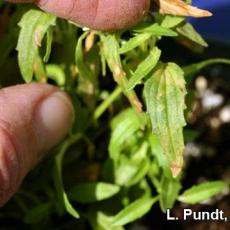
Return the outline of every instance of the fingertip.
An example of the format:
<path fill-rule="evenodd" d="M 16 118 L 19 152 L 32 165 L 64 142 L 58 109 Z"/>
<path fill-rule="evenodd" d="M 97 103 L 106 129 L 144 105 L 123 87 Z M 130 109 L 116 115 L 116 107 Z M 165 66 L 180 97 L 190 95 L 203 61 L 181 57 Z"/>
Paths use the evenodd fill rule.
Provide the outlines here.
<path fill-rule="evenodd" d="M 52 147 L 60 141 L 68 132 L 73 122 L 74 118 L 74 110 L 70 99 L 67 94 L 59 90 L 53 93 L 47 97 L 42 101 L 41 101 L 36 110 L 36 117 L 37 129 L 37 133 L 39 133 L 41 142 L 41 147 L 43 144 L 44 151 Z"/>
<path fill-rule="evenodd" d="M 70 99 L 68 95 L 60 90 L 56 87 L 45 84 L 27 84 L 5 88 L 0 91 L 0 207 L 4 205 L 17 190 L 26 174 L 35 166 L 49 149 L 53 147 L 66 136 L 73 122 L 74 116 L 74 110 Z"/>

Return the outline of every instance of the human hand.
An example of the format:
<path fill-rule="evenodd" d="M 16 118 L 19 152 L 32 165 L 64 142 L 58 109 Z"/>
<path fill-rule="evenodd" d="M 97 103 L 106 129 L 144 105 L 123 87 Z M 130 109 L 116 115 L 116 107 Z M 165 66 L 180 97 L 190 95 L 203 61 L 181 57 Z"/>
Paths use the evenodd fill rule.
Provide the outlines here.
<path fill-rule="evenodd" d="M 33 2 L 46 12 L 52 13 L 58 16 L 74 22 L 81 25 L 86 26 L 93 29 L 104 31 L 114 31 L 128 28 L 133 26 L 143 19 L 148 12 L 150 7 L 150 0 L 86 0 L 26 0 L 7 0 L 8 2 L 23 3 Z"/>
<path fill-rule="evenodd" d="M 19 85 L 6 88 L 0 90 L 0 207 L 4 205 L 17 190 L 26 174 L 38 163 L 47 151 L 59 142 L 67 133 L 72 124 L 74 115 L 72 105 L 70 100 L 66 94 L 55 87 L 47 84 L 31 83 L 33 84 Z"/>

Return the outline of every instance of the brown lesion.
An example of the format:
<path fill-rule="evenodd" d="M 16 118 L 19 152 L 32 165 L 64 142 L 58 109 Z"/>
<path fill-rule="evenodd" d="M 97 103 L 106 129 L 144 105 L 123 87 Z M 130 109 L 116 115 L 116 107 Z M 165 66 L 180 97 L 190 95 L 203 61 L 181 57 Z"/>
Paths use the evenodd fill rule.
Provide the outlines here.
<path fill-rule="evenodd" d="M 170 166 L 171 171 L 174 178 L 178 176 L 180 173 L 182 169 L 182 166 L 178 164 L 173 164 L 173 162 Z"/>
<path fill-rule="evenodd" d="M 206 10 L 200 9 L 196 7 L 190 5 L 186 3 L 182 0 L 154 0 L 155 6 L 157 6 L 159 10 L 160 13 L 165 14 L 170 14 L 179 16 L 183 16 L 202 17 L 207 17 L 212 16 L 212 13 Z"/>

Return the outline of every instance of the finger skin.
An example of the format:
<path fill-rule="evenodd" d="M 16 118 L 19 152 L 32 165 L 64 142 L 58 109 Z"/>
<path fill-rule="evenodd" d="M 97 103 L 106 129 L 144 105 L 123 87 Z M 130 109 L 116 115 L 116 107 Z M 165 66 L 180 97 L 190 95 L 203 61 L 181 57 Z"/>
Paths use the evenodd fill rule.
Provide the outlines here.
<path fill-rule="evenodd" d="M 94 29 L 104 31 L 115 31 L 132 27 L 142 20 L 149 10 L 150 6 L 150 0 L 86 0 L 46 0 L 36 0 L 35 2 L 39 7 L 45 11 L 52 13 L 58 16 L 72 21 L 84 26 Z"/>
<path fill-rule="evenodd" d="M 72 110 L 69 108 L 63 108 L 66 112 L 63 119 L 64 124 L 60 124 L 60 127 L 63 127 L 60 133 L 54 133 L 45 127 L 40 114 L 40 108 L 42 104 L 58 92 L 60 92 L 58 88 L 45 84 L 34 84 L 12 86 L 1 90 L 0 91 L 0 206 L 3 206 L 17 190 L 26 174 L 38 163 L 46 151 L 52 147 L 65 136 L 72 123 Z M 69 100 L 66 95 L 64 100 Z M 54 113 L 58 113 L 58 111 L 54 111 Z"/>
<path fill-rule="evenodd" d="M 89 28 L 102 31 L 116 31 L 129 28 L 135 25 L 142 20 L 149 10 L 151 0 L 8 0 L 9 2 L 20 3 L 24 3 L 33 2 L 39 7 L 45 11 L 74 22 L 83 26 L 89 27 Z"/>

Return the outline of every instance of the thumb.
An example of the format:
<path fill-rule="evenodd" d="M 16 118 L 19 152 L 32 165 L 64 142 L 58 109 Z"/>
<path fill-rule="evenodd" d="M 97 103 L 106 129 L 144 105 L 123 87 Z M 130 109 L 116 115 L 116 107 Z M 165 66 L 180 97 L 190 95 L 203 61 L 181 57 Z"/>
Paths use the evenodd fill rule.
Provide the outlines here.
<path fill-rule="evenodd" d="M 67 95 L 59 90 L 58 88 L 45 84 L 34 84 L 21 85 L 5 88 L 0 91 L 0 206 L 2 206 L 17 190 L 23 179 L 30 169 L 32 169 L 41 158 L 44 153 L 60 141 L 67 133 L 73 121 L 73 110 L 71 102 Z"/>

